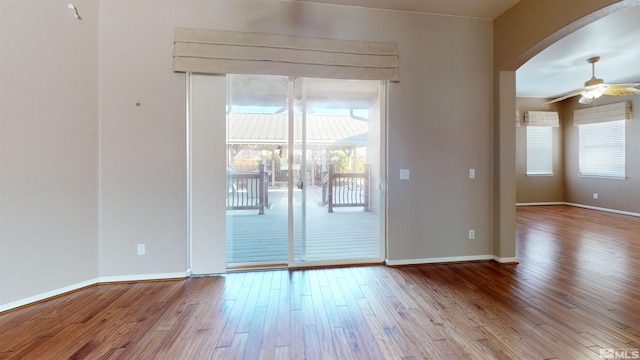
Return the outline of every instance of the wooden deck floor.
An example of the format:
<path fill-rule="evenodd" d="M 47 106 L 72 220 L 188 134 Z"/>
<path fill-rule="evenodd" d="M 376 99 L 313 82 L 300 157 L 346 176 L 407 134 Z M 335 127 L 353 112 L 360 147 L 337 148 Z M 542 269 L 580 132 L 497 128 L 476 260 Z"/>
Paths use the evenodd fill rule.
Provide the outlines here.
<path fill-rule="evenodd" d="M 306 254 L 302 255 L 301 242 L 301 230 L 302 226 L 300 213 L 294 214 L 294 259 L 298 261 L 356 259 L 380 257 L 380 221 L 375 212 L 366 212 L 361 208 L 336 208 L 333 213 L 328 213 L 327 208 L 320 205 L 320 188 L 309 188 L 307 193 Z M 288 207 L 286 189 L 279 190 L 274 189 L 270 191 L 270 208 L 266 210 L 264 215 L 257 215 L 257 210 L 227 210 L 227 263 L 244 263 L 281 261 L 286 263 L 288 259 Z M 296 207 L 301 207 L 300 191 L 296 191 L 294 198 Z"/>
<path fill-rule="evenodd" d="M 100 285 L 25 308 L 0 315 L 0 359 L 379 359 L 600 359 L 612 351 L 633 359 L 640 352 L 640 218 L 564 206 L 518 208 L 517 239 L 519 265 L 498 264 L 494 261 L 397 267 L 373 266 L 320 269 L 237 272 L 223 276 L 192 278 L 182 281 Z"/>

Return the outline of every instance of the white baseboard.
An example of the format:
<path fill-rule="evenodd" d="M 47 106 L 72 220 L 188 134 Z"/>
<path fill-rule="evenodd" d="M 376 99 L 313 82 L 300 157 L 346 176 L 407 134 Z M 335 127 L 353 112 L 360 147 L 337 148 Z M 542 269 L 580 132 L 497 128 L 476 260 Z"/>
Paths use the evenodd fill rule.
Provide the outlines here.
<path fill-rule="evenodd" d="M 120 276 L 115 276 L 99 277 L 96 283 L 111 283 L 122 282 L 145 281 L 165 280 L 172 279 L 177 279 L 186 278 L 190 276 L 188 271 L 184 272 L 175 273 L 155 274 L 128 275 Z"/>
<path fill-rule="evenodd" d="M 510 257 L 504 258 L 498 257 L 494 255 L 477 255 L 475 256 L 444 257 L 438 258 L 410 259 L 402 260 L 391 260 L 387 259 L 385 263 L 390 266 L 411 265 L 429 264 L 446 263 L 464 262 L 473 261 L 494 260 L 500 263 L 518 263 L 517 257 Z"/>
<path fill-rule="evenodd" d="M 535 202 L 531 203 L 516 203 L 516 206 L 538 206 L 557 205 L 567 205 L 567 203 L 563 202 Z"/>
<path fill-rule="evenodd" d="M 511 257 L 503 258 L 495 256 L 492 259 L 500 263 L 507 264 L 516 264 L 520 262 L 517 259 L 517 257 Z"/>
<path fill-rule="evenodd" d="M 11 302 L 6 304 L 0 305 L 0 313 L 9 310 L 27 305 L 41 301 L 58 296 L 62 294 L 70 292 L 86 287 L 94 285 L 97 283 L 96 279 L 89 280 L 67 286 L 40 294 L 23 299 Z"/>
<path fill-rule="evenodd" d="M 184 278 L 189 277 L 189 270 L 188 272 L 160 274 L 152 274 L 136 275 L 122 276 L 100 277 L 88 280 L 36 295 L 23 299 L 0 305 L 0 313 L 55 297 L 87 287 L 102 283 L 127 282 L 153 280 L 162 280 Z"/>
<path fill-rule="evenodd" d="M 392 260 L 386 259 L 386 264 L 390 266 L 409 265 L 429 264 L 440 263 L 465 262 L 469 261 L 490 260 L 494 260 L 496 256 L 490 255 L 476 255 L 474 256 L 462 256 L 452 257 L 430 258 L 416 259 L 396 260 Z"/>
<path fill-rule="evenodd" d="M 573 206 L 578 207 L 607 212 L 625 215 L 640 217 L 640 213 L 631 212 L 613 209 L 599 207 L 587 205 L 572 203 L 565 203 L 565 205 Z"/>
<path fill-rule="evenodd" d="M 516 206 L 534 206 L 557 205 L 564 205 L 584 208 L 594 210 L 613 213 L 632 216 L 640 217 L 640 213 L 619 210 L 594 206 L 575 203 L 565 202 L 539 202 L 535 203 L 516 203 Z"/>

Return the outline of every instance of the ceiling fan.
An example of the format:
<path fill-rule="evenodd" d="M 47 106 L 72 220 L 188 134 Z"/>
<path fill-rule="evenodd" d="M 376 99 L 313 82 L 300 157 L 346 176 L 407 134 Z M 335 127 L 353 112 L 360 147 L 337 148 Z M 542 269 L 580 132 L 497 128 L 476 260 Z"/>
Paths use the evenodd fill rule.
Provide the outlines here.
<path fill-rule="evenodd" d="M 595 63 L 600 60 L 600 56 L 595 56 L 586 60 L 592 65 L 592 78 L 584 83 L 585 87 L 574 90 L 550 101 L 547 104 L 558 102 L 574 96 L 581 95 L 579 103 L 584 104 L 588 104 L 592 103 L 594 99 L 598 98 L 603 95 L 631 95 L 640 94 L 640 89 L 635 88 L 639 83 L 613 84 L 605 84 L 603 80 L 595 77 Z"/>
<path fill-rule="evenodd" d="M 280 114 L 285 112 L 288 111 L 288 98 L 285 98 L 285 104 L 275 111 L 275 114 Z M 297 111 L 302 112 L 301 107 L 302 109 L 302 100 L 297 98 L 294 98 L 294 110 Z"/>

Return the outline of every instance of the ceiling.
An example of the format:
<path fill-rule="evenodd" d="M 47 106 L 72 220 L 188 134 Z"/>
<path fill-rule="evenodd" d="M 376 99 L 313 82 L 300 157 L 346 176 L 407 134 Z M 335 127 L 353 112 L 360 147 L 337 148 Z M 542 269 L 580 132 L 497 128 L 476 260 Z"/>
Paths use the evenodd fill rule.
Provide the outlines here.
<path fill-rule="evenodd" d="M 399 11 L 468 17 L 487 19 L 494 19 L 513 5 L 519 0 L 291 0 L 299 2 L 320 3 L 358 7 L 384 9 Z"/>
<path fill-rule="evenodd" d="M 535 97 L 550 98 L 558 96 L 584 86 L 584 82 L 591 78 L 591 66 L 586 60 L 594 55 L 602 57 L 595 65 L 595 75 L 606 83 L 629 83 L 640 82 L 640 6 L 635 6 L 610 15 L 586 26 L 562 39 L 544 50 L 519 68 L 516 73 L 516 91 L 518 97 Z"/>
<path fill-rule="evenodd" d="M 584 27 L 547 48 L 518 69 L 516 73 L 517 84 L 516 91 L 518 97 L 553 98 L 582 87 L 591 77 L 591 65 L 585 60 L 596 55 L 602 57 L 595 67 L 596 77 L 604 79 L 605 83 L 617 83 L 640 82 L 640 6 L 636 6 L 613 14 Z M 494 19 L 519 1 L 517 0 L 334 0 L 288 0 L 290 1 L 319 3 L 337 5 L 385 9 L 390 10 L 487 19 Z"/>

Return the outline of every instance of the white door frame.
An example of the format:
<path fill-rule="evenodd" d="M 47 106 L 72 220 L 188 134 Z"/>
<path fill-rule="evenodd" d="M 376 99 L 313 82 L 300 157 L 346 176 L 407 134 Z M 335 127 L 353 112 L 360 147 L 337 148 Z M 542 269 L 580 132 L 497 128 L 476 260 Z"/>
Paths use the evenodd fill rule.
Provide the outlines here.
<path fill-rule="evenodd" d="M 226 182 L 226 173 L 215 168 L 210 164 L 226 164 L 226 129 L 227 75 L 188 74 L 186 82 L 187 93 L 187 225 L 188 250 L 190 271 L 194 274 L 204 274 L 223 273 L 227 271 L 226 250 L 226 214 L 224 189 Z M 294 81 L 290 76 L 288 84 L 289 135 L 288 150 L 288 177 L 290 183 L 288 187 L 288 268 L 373 263 L 383 263 L 386 257 L 386 195 L 384 190 L 386 178 L 386 103 L 387 97 L 386 82 L 381 82 L 379 97 L 380 103 L 380 130 L 379 178 L 372 186 L 380 198 L 380 252 L 378 257 L 361 259 L 310 261 L 294 261 L 293 255 L 294 213 L 293 191 L 294 131 Z M 305 127 L 303 126 L 303 147 L 306 140 Z M 307 100 L 303 96 L 304 109 Z M 306 117 L 306 110 L 303 114 L 303 122 Z"/>

